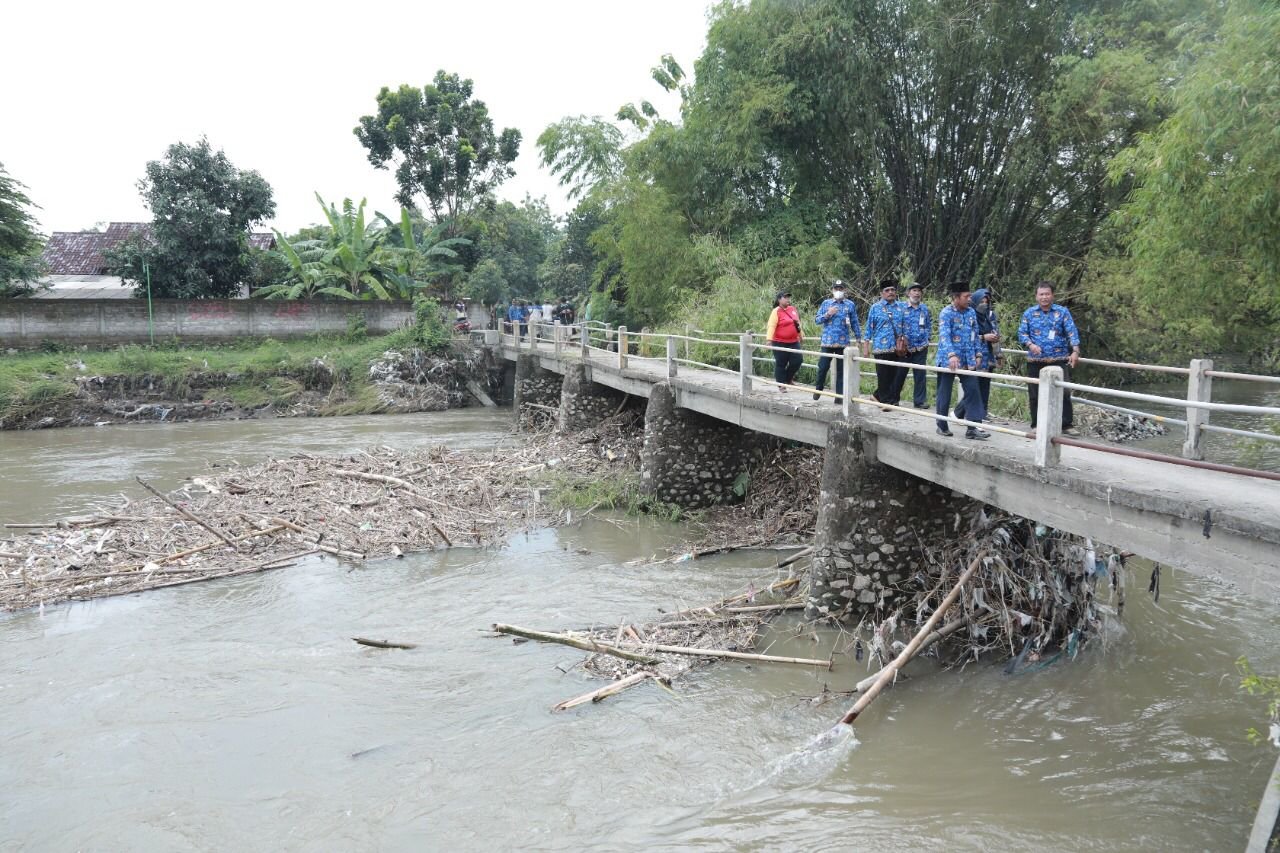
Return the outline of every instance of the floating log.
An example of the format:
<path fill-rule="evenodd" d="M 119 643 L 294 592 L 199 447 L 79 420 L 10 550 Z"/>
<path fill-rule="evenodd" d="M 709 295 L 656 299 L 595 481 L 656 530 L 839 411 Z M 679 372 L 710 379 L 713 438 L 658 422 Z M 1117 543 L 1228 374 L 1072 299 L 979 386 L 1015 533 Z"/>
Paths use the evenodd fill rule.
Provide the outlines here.
<path fill-rule="evenodd" d="M 513 635 L 543 642 L 550 642 L 570 646 L 585 651 L 606 654 L 646 665 L 655 665 L 660 661 L 649 656 L 592 640 L 568 635 L 543 632 L 495 622 L 491 629 L 497 633 Z"/>
<path fill-rule="evenodd" d="M 917 633 L 897 657 L 879 672 L 872 683 L 840 720 L 838 724 L 851 725 L 859 715 L 883 690 L 905 664 L 912 659 L 923 646 L 925 639 L 932 633 L 944 614 L 957 600 L 964 586 L 976 572 L 985 556 L 984 552 L 975 557 L 950 591 Z"/>
<path fill-rule="evenodd" d="M 792 556 L 778 563 L 777 568 L 781 568 L 786 567 L 812 554 L 814 550 L 813 546 L 809 546 L 792 555 Z"/>
<path fill-rule="evenodd" d="M 358 644 L 365 646 L 382 649 L 412 649 L 417 648 L 417 644 L 375 640 L 361 637 L 352 637 L 351 639 Z"/>

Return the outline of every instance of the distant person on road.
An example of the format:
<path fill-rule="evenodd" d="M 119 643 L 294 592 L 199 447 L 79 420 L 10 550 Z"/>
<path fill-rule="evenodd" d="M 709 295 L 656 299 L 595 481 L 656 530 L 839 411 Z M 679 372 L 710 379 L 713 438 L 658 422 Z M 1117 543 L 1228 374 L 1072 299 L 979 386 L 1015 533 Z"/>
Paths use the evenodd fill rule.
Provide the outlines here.
<path fill-rule="evenodd" d="M 518 334 L 519 312 L 518 300 L 513 299 L 509 304 L 506 311 L 506 321 L 504 329 L 509 333 Z"/>
<path fill-rule="evenodd" d="M 1062 367 L 1065 381 L 1071 381 L 1071 371 L 1077 364 L 1080 357 L 1080 337 L 1069 308 L 1055 304 L 1055 291 L 1052 282 L 1042 281 L 1036 286 L 1036 304 L 1025 310 L 1019 325 L 1017 338 L 1026 350 L 1026 376 L 1038 377 L 1041 369 L 1048 366 Z M 1073 429 L 1073 412 L 1070 394 L 1063 394 L 1062 429 L 1066 431 Z M 1037 427 L 1038 385 L 1028 384 L 1030 411 L 1030 424 L 1033 430 Z"/>
<path fill-rule="evenodd" d="M 936 365 L 949 371 L 983 369 L 982 356 L 978 350 L 978 323 L 976 313 L 970 306 L 971 295 L 968 281 L 958 280 L 950 284 L 951 303 L 940 311 L 938 325 L 938 347 Z M 953 372 L 939 372 L 937 383 L 936 420 L 938 434 L 949 437 L 953 435 L 946 419 L 950 408 L 953 386 L 958 377 L 964 393 L 963 412 L 959 417 L 980 423 L 985 417 L 976 377 L 966 375 L 958 376 Z M 987 440 L 991 434 L 970 425 L 966 430 L 965 437 L 974 440 Z"/>
<path fill-rule="evenodd" d="M 541 304 L 535 302 L 530 309 L 526 309 L 528 321 L 533 330 L 532 334 L 535 340 L 540 336 L 540 326 L 544 321 L 544 316 Z"/>
<path fill-rule="evenodd" d="M 1000 337 L 997 317 L 990 290 L 982 287 L 972 293 L 971 304 L 978 318 L 978 349 L 986 372 L 994 372 L 1003 359 L 1002 351 L 999 345 Z M 983 412 L 989 412 L 991 378 L 976 378 L 982 401 Z M 955 409 L 956 416 L 961 417 L 963 401 Z"/>
<path fill-rule="evenodd" d="M 904 318 L 908 347 L 907 363 L 917 365 L 927 364 L 928 345 L 933 328 L 931 308 L 923 302 L 923 284 L 914 281 L 907 289 L 908 302 L 904 307 Z M 927 405 L 927 381 L 928 371 L 919 368 L 909 369 L 913 379 L 913 405 L 918 409 L 925 409 Z"/>
<path fill-rule="evenodd" d="M 797 309 L 791 304 L 789 291 L 781 291 L 776 295 L 773 309 L 768 319 L 766 334 L 766 345 L 779 348 L 772 352 L 775 364 L 774 377 L 780 391 L 785 392 L 786 388 L 781 386 L 793 384 L 794 378 L 803 363 L 803 357 L 799 350 L 804 338 Z"/>
<path fill-rule="evenodd" d="M 527 337 L 529 330 L 529 325 L 530 311 L 527 300 L 521 299 L 516 301 L 515 308 L 515 313 L 518 330 L 518 334 L 521 339 Z"/>
<path fill-rule="evenodd" d="M 907 348 L 904 307 L 897 301 L 898 280 L 894 278 L 887 278 L 881 281 L 880 298 L 869 310 L 863 337 L 863 355 L 874 357 L 877 380 L 877 386 L 872 396 L 879 402 L 895 406 L 899 404 L 901 388 L 905 381 L 907 368 L 899 359 L 905 358 Z"/>
<path fill-rule="evenodd" d="M 832 359 L 836 361 L 835 393 L 839 396 L 844 394 L 843 349 L 861 338 L 856 306 L 847 297 L 847 288 L 843 280 L 837 279 L 832 282 L 831 297 L 822 302 L 815 316 L 815 321 L 822 329 L 820 343 L 821 355 L 818 362 L 818 371 L 815 387 L 818 391 L 824 390 Z M 850 389 L 856 395 L 861 389 Z M 815 393 L 813 399 L 818 399 L 820 395 Z"/>

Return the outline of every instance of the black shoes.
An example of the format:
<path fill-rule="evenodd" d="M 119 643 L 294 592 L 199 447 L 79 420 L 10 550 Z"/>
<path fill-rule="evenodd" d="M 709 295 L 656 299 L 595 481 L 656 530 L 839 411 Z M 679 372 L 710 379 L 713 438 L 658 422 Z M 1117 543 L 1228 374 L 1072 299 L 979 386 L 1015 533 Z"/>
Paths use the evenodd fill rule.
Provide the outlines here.
<path fill-rule="evenodd" d="M 936 430 L 937 434 L 946 437 L 953 437 L 953 433 L 947 428 L 938 427 Z"/>
<path fill-rule="evenodd" d="M 820 394 L 816 392 L 814 392 L 812 396 L 812 399 L 816 401 L 820 399 Z"/>
<path fill-rule="evenodd" d="M 989 439 L 991 434 L 985 430 L 973 429 L 968 429 L 965 434 L 965 439 L 985 441 Z"/>

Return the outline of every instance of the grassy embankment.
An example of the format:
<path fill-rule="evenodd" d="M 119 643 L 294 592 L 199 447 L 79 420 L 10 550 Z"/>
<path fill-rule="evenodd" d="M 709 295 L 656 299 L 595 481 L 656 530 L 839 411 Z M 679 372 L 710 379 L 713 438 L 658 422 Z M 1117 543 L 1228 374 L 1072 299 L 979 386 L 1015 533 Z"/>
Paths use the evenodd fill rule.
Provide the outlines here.
<path fill-rule="evenodd" d="M 96 376 L 149 378 L 168 398 L 185 399 L 195 378 L 212 374 L 226 374 L 227 382 L 201 391 L 203 399 L 227 400 L 246 409 L 268 404 L 285 407 L 304 390 L 307 376 L 315 371 L 319 359 L 332 375 L 332 391 L 320 413 L 328 415 L 359 414 L 378 410 L 378 395 L 369 378 L 369 364 L 386 350 L 422 345 L 412 328 L 383 336 L 341 335 L 307 338 L 288 341 L 250 340 L 211 346 L 158 345 L 154 348 L 132 345 L 108 350 L 43 352 L 0 355 L 0 420 L 17 419 L 76 396 L 76 378 Z"/>

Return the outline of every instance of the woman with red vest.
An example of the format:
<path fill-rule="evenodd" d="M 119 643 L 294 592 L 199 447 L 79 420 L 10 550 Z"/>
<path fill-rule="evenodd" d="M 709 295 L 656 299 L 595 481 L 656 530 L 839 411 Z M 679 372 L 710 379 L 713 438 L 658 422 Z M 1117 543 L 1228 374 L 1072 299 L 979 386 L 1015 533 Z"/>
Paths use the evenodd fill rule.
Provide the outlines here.
<path fill-rule="evenodd" d="M 766 343 L 770 346 L 778 348 L 773 351 L 775 366 L 774 376 L 775 382 L 784 385 L 792 384 L 795 376 L 803 363 L 803 357 L 799 350 L 804 338 L 797 309 L 790 302 L 790 292 L 782 291 L 777 294 L 774 307 L 769 317 L 766 334 Z M 785 387 L 780 387 L 785 393 Z"/>

